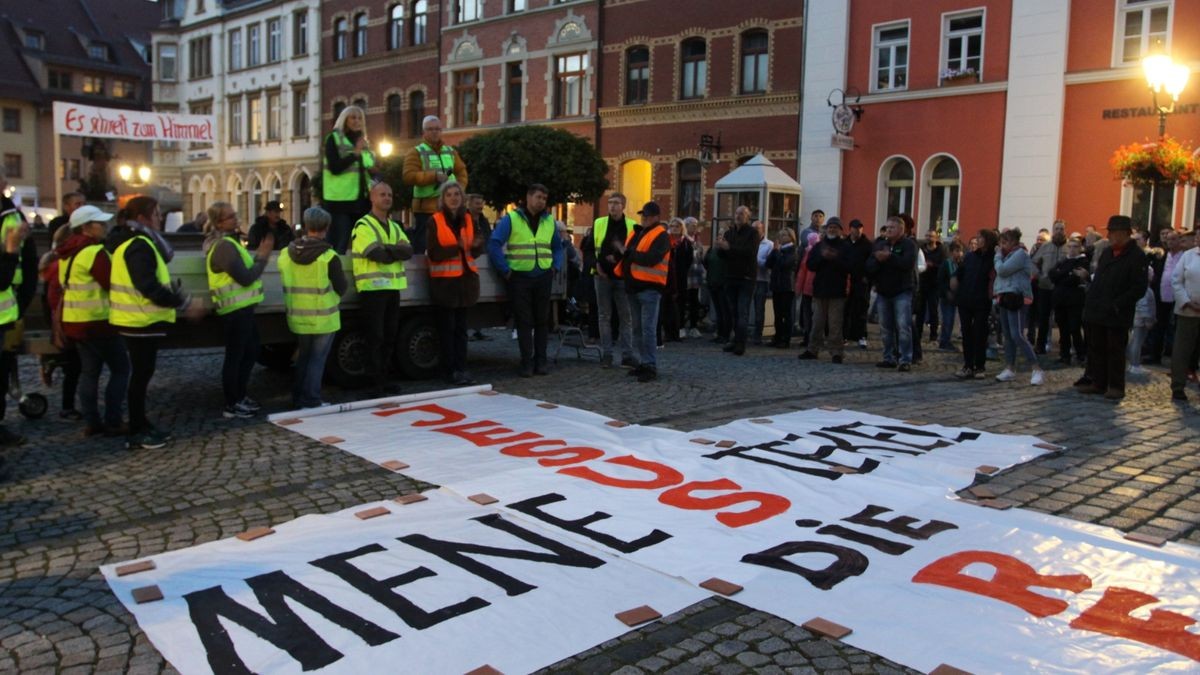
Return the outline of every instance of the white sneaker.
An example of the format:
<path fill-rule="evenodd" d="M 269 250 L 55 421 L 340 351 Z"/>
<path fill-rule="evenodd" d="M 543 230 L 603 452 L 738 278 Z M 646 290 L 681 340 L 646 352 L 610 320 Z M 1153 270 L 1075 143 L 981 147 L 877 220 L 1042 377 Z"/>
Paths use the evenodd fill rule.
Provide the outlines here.
<path fill-rule="evenodd" d="M 1139 365 L 1133 365 L 1128 368 L 1128 375 L 1139 376 L 1145 375 L 1149 372 L 1143 367 Z"/>
<path fill-rule="evenodd" d="M 1015 378 L 1015 374 L 1010 368 L 1006 368 L 994 378 L 1000 382 L 1007 382 L 1012 380 Z"/>
<path fill-rule="evenodd" d="M 1031 386 L 1039 386 L 1043 384 L 1044 380 L 1044 371 L 1040 369 L 1035 369 L 1032 374 L 1030 382 Z"/>
<path fill-rule="evenodd" d="M 860 349 L 867 349 L 868 347 L 867 340 L 864 338 L 860 338 L 858 341 L 858 345 Z"/>
<path fill-rule="evenodd" d="M 684 339 L 688 337 L 687 330 L 680 328 L 678 336 L 680 339 Z"/>
<path fill-rule="evenodd" d="M 517 330 L 513 329 L 511 333 L 511 339 L 513 340 L 517 340 L 518 338 Z"/>
<path fill-rule="evenodd" d="M 701 332 L 697 328 L 693 328 L 688 331 L 688 337 L 693 338 L 701 338 L 702 336 Z"/>

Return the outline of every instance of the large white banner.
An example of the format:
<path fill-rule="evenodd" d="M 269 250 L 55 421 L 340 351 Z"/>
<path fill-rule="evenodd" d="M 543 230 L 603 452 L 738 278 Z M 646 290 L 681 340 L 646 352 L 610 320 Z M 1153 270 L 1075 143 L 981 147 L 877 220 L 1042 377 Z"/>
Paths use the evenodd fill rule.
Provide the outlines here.
<path fill-rule="evenodd" d="M 625 424 L 595 414 L 517 397 L 483 392 L 393 403 L 351 412 L 276 420 L 279 424 L 413 477 L 441 484 L 448 495 L 494 503 L 506 519 L 598 556 L 613 556 L 697 585 L 714 578 L 745 587 L 734 599 L 799 623 L 821 617 L 853 629 L 846 642 L 927 671 L 943 663 L 974 672 L 1195 670 L 1200 664 L 1200 638 L 1193 626 L 1200 607 L 1200 555 L 1195 548 L 1171 545 L 1158 550 L 1124 540 L 1113 530 L 1031 513 L 965 504 L 952 495 L 972 482 L 977 471 L 992 471 L 1034 458 L 1048 449 L 1035 438 L 913 423 L 845 410 L 809 410 L 688 433 Z M 190 620 L 179 608 L 153 617 L 117 589 L 157 646 L 178 642 Z M 590 579 L 581 602 L 606 608 L 644 604 L 644 593 Z M 492 647 L 447 623 L 440 636 L 478 662 L 491 661 Z M 520 668 L 542 666 L 580 650 L 577 642 L 543 645 Z M 310 559 L 355 547 L 300 536 L 288 538 Z M 276 569 L 290 546 L 276 553 L 255 551 L 251 560 Z M 182 661 L 166 654 L 181 671 L 204 670 L 195 648 Z M 208 564 L 238 584 L 237 565 Z M 179 554 L 202 556 L 202 546 Z"/>
<path fill-rule="evenodd" d="M 211 143 L 215 141 L 215 117 L 211 115 L 198 115 L 105 108 L 55 100 L 53 107 L 55 133 L 70 136 L 85 136 L 144 141 L 186 141 Z"/>

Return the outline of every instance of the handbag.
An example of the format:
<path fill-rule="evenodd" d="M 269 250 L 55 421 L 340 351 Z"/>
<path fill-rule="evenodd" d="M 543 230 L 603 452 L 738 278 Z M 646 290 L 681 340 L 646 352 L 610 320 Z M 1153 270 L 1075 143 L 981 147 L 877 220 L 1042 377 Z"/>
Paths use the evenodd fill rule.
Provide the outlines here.
<path fill-rule="evenodd" d="M 1001 308 L 1011 311 L 1016 311 L 1021 309 L 1024 305 L 1024 297 L 1022 294 L 1013 292 L 1002 292 L 999 296 L 999 304 Z"/>

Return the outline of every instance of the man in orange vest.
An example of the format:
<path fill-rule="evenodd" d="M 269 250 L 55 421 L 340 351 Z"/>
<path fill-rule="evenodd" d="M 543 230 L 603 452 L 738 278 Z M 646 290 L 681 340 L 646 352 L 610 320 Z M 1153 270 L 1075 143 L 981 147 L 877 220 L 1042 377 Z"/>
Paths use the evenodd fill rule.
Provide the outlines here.
<path fill-rule="evenodd" d="M 656 202 L 650 201 L 638 213 L 642 222 L 635 225 L 629 235 L 621 265 L 630 307 L 632 334 L 639 353 L 640 364 L 629 373 L 638 376 L 638 382 L 650 382 L 657 378 L 656 360 L 658 315 L 662 295 L 667 285 L 670 257 L 670 237 L 660 220 L 661 210 Z"/>

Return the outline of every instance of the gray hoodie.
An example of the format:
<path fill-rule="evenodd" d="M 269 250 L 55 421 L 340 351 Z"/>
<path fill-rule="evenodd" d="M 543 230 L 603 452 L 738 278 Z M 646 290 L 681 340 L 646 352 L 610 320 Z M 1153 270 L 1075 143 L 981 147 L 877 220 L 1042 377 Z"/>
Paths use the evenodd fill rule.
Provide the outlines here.
<path fill-rule="evenodd" d="M 288 244 L 287 251 L 292 261 L 299 265 L 308 265 L 313 263 L 328 250 L 332 250 L 332 245 L 324 239 L 310 237 L 306 235 Z M 339 296 L 343 296 L 348 288 L 348 283 L 339 257 L 335 255 L 330 261 L 328 272 L 333 289 Z"/>

